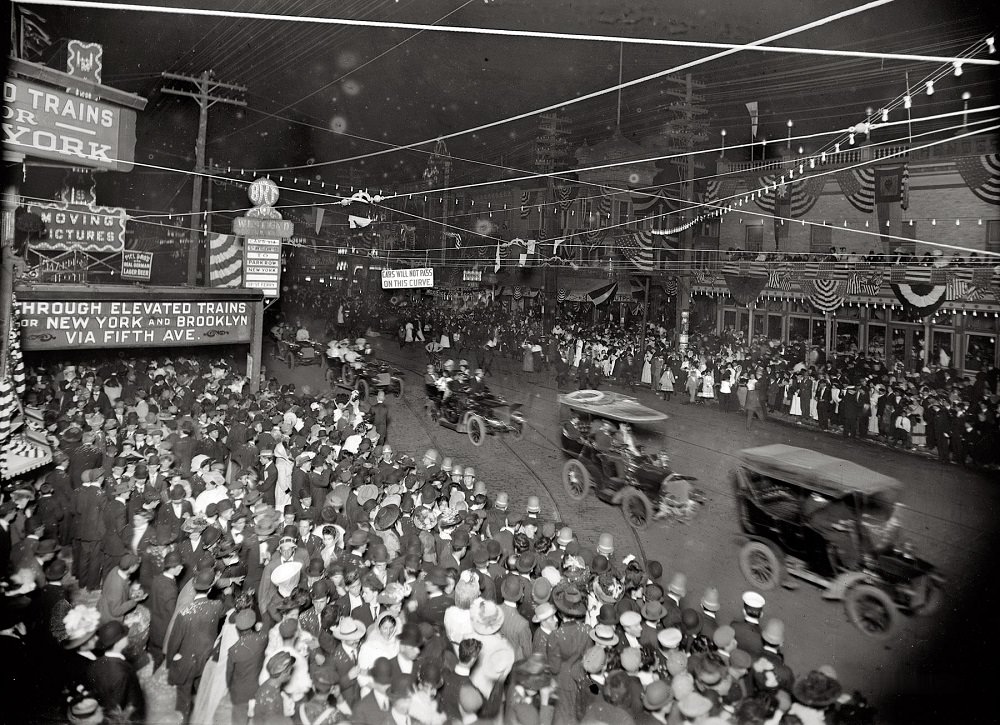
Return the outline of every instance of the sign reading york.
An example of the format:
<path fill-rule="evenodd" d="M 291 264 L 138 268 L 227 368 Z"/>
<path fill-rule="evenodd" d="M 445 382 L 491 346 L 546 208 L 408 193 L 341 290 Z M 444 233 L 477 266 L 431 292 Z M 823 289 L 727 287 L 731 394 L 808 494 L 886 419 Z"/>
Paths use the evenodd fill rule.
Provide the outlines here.
<path fill-rule="evenodd" d="M 76 165 L 123 171 L 131 170 L 134 157 L 135 133 L 135 112 L 129 109 L 72 95 L 45 85 L 19 78 L 4 81 L 2 123 L 4 144 L 17 153 L 62 161 Z"/>

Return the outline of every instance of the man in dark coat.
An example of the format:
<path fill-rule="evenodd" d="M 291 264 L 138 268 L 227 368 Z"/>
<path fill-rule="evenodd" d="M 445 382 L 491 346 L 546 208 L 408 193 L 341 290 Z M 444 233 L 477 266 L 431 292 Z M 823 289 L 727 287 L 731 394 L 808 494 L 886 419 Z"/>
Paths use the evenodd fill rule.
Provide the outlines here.
<path fill-rule="evenodd" d="M 952 429 L 952 423 L 948 400 L 943 400 L 935 415 L 934 425 L 936 440 L 934 441 L 938 451 L 939 460 L 944 463 L 948 463 L 950 459 L 950 437 Z"/>
<path fill-rule="evenodd" d="M 94 437 L 92 433 L 83 435 L 78 428 L 72 428 L 63 434 L 63 441 L 80 441 L 82 436 L 82 443 L 68 451 L 69 462 L 68 469 L 72 486 L 76 490 L 82 483 L 83 473 L 88 470 L 99 468 L 103 468 L 104 452 L 94 444 Z"/>
<path fill-rule="evenodd" d="M 106 499 L 101 488 L 104 475 L 102 469 L 89 469 L 81 475 L 81 486 L 76 490 L 73 511 L 76 533 L 73 544 L 75 574 L 81 587 L 85 589 L 95 590 L 100 588 L 103 559 L 100 548 L 103 537 L 103 519 L 101 514 Z"/>
<path fill-rule="evenodd" d="M 165 649 L 169 672 L 169 683 L 177 686 L 176 708 L 187 722 L 191 710 L 193 695 L 197 688 L 204 666 L 211 654 L 218 633 L 224 606 L 222 601 L 209 599 L 208 594 L 214 585 L 215 577 L 214 569 L 198 571 L 193 583 L 195 591 L 194 600 L 177 615 Z"/>
<path fill-rule="evenodd" d="M 130 518 L 127 511 L 127 503 L 130 492 L 130 484 L 126 481 L 121 481 L 113 484 L 113 492 L 114 498 L 107 498 L 102 511 L 102 516 L 104 532 L 101 544 L 104 557 L 102 569 L 102 575 L 106 575 L 114 568 L 118 561 L 130 548 L 130 529 L 129 524 Z"/>
<path fill-rule="evenodd" d="M 165 636 L 176 605 L 178 594 L 177 577 L 183 567 L 180 555 L 175 551 L 170 551 L 164 559 L 162 572 L 153 577 L 150 587 L 148 605 L 150 613 L 150 623 L 147 649 L 153 659 L 154 669 L 158 668 L 164 659 L 163 649 Z"/>
<path fill-rule="evenodd" d="M 853 438 L 857 437 L 862 404 L 859 397 L 860 394 L 854 385 L 850 385 L 845 392 L 845 394 L 840 404 L 840 412 L 843 422 L 844 427 L 843 431 L 845 438 Z"/>
<path fill-rule="evenodd" d="M 267 638 L 262 632 L 255 628 L 256 616 L 253 609 L 242 609 L 234 614 L 234 623 L 239 633 L 239 639 L 230 647 L 227 658 L 226 681 L 233 708 L 232 722 L 236 725 L 245 725 L 248 721 L 248 705 L 250 700 L 254 698 L 258 688 L 259 676 L 263 667 Z"/>
<path fill-rule="evenodd" d="M 815 393 L 817 403 L 817 408 L 819 427 L 823 430 L 827 430 L 829 427 L 831 412 L 833 408 L 832 395 L 832 389 L 828 380 L 825 377 L 818 382 Z"/>
<path fill-rule="evenodd" d="M 120 622 L 112 620 L 104 623 L 97 629 L 97 650 L 103 650 L 104 654 L 90 665 L 88 675 L 94 689 L 94 694 L 106 713 L 110 714 L 119 709 L 127 715 L 124 722 L 145 723 L 145 704 L 144 695 L 134 668 L 125 658 L 122 652 L 128 643 L 128 627 Z"/>
<path fill-rule="evenodd" d="M 966 427 L 967 415 L 964 404 L 957 405 L 951 421 L 951 426 L 949 439 L 952 458 L 954 462 L 960 465 L 964 465 L 966 461 L 967 450 L 966 449 Z"/>
<path fill-rule="evenodd" d="M 376 401 L 371 407 L 369 413 L 369 417 L 371 422 L 379 436 L 377 443 L 382 444 L 386 443 L 387 439 L 387 430 L 389 422 L 389 410 L 385 403 L 385 394 L 384 390 L 379 390 L 377 394 Z"/>

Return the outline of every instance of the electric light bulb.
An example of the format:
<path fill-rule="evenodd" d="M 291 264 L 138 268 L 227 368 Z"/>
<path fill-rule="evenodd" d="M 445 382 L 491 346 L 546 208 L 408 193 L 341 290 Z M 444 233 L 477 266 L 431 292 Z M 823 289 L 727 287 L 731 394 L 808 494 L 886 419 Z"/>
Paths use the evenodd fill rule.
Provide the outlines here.
<path fill-rule="evenodd" d="M 850 145 L 854 145 L 855 141 L 855 135 L 856 134 L 853 133 L 849 134 L 849 143 Z"/>
<path fill-rule="evenodd" d="M 835 152 L 838 153 L 840 152 L 840 144 L 839 142 L 835 144 Z"/>
<path fill-rule="evenodd" d="M 811 169 L 815 168 L 815 160 L 814 158 L 810 158 L 809 161 L 809 165 Z"/>
<path fill-rule="evenodd" d="M 926 92 L 928 96 L 929 96 L 933 95 L 934 91 L 934 82 L 932 81 L 927 81 L 926 86 Z"/>
<path fill-rule="evenodd" d="M 962 67 L 962 63 L 958 61 L 953 62 L 954 71 L 954 75 L 957 77 L 961 76 L 963 71 Z"/>
<path fill-rule="evenodd" d="M 888 122 L 889 118 L 889 113 L 888 109 L 883 108 L 881 112 L 881 116 L 882 120 L 883 123 Z"/>
<path fill-rule="evenodd" d="M 932 226 L 936 226 L 936 219 L 932 219 Z"/>
<path fill-rule="evenodd" d="M 962 95 L 962 99 L 963 101 L 967 101 L 971 99 L 971 93 L 967 91 L 964 91 Z"/>
<path fill-rule="evenodd" d="M 912 104 L 911 96 L 909 95 L 905 95 L 904 98 L 904 108 L 906 109 L 910 109 Z"/>
<path fill-rule="evenodd" d="M 995 54 L 995 37 L 990 37 L 986 39 L 989 54 Z"/>

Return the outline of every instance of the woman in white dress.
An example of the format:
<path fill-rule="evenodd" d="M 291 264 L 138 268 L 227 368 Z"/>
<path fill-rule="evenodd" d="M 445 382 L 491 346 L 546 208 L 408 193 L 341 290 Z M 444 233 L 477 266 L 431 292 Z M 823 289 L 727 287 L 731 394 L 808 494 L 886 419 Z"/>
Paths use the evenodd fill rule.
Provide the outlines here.
<path fill-rule="evenodd" d="M 879 433 L 879 417 L 877 414 L 877 407 L 878 401 L 882 394 L 877 387 L 873 386 L 869 396 L 870 412 L 868 419 L 867 433 L 871 437 L 878 437 Z"/>
<path fill-rule="evenodd" d="M 640 384 L 652 387 L 652 366 L 653 354 L 648 349 L 644 355 L 644 360 L 641 373 Z"/>
<path fill-rule="evenodd" d="M 660 377 L 659 382 L 660 397 L 665 400 L 669 401 L 674 391 L 675 376 L 669 362 L 665 366 L 663 372 Z"/>
<path fill-rule="evenodd" d="M 704 373 L 701 380 L 701 390 L 699 397 L 705 400 L 710 400 L 715 398 L 715 383 L 714 370 L 711 368 L 707 368 Z"/>
<path fill-rule="evenodd" d="M 279 441 L 274 450 L 274 460 L 278 475 L 275 490 L 275 507 L 277 511 L 284 511 L 284 507 L 292 502 L 291 493 L 291 481 L 294 464 L 288 453 L 284 443 Z"/>
<path fill-rule="evenodd" d="M 792 394 L 789 415 L 801 417 L 803 413 L 801 406 L 801 400 L 799 391 L 800 383 L 801 383 L 800 376 L 797 376 L 795 380 L 792 381 L 791 388 Z"/>

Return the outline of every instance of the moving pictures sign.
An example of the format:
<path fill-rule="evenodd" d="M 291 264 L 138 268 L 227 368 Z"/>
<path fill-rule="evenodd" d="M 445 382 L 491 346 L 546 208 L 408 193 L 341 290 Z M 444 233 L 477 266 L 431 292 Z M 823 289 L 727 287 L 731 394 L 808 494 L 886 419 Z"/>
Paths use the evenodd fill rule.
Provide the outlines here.
<path fill-rule="evenodd" d="M 248 343 L 250 339 L 254 306 L 251 301 L 131 301 L 22 300 L 18 302 L 21 315 L 21 342 L 23 349 L 30 351 L 87 348 L 121 348 Z"/>

